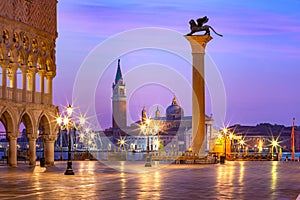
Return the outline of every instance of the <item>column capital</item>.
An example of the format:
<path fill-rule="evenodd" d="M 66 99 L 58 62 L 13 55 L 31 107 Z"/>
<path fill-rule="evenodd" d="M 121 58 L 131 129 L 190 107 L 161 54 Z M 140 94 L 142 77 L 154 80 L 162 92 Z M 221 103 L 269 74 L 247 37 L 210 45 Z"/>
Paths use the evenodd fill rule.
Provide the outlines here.
<path fill-rule="evenodd" d="M 38 136 L 37 134 L 26 134 L 26 135 L 29 141 L 30 140 L 35 140 L 39 137 Z"/>
<path fill-rule="evenodd" d="M 47 71 L 49 72 L 45 72 L 47 73 L 45 74 L 47 79 L 51 79 L 52 80 L 56 75 L 56 73 L 52 71 Z"/>
<path fill-rule="evenodd" d="M 4 59 L 0 61 L 1 68 L 4 69 L 8 68 L 8 61 Z"/>
<path fill-rule="evenodd" d="M 9 140 L 11 139 L 16 140 L 18 137 L 18 133 L 8 133 L 7 136 Z"/>
<path fill-rule="evenodd" d="M 27 72 L 28 68 L 28 66 L 26 65 L 20 65 L 20 67 L 19 67 L 22 72 L 25 73 Z"/>
<path fill-rule="evenodd" d="M 193 35 L 191 36 L 185 36 L 185 37 L 190 43 L 192 49 L 192 53 L 205 53 L 206 44 L 212 39 L 214 39 L 209 35 Z"/>
<path fill-rule="evenodd" d="M 16 73 L 18 68 L 14 66 L 9 66 L 11 67 L 7 67 L 8 73 L 9 71 L 8 76 L 12 76 L 14 72 L 15 73 Z"/>
<path fill-rule="evenodd" d="M 42 76 L 43 74 L 43 76 L 46 75 L 46 71 L 44 70 L 38 70 L 37 73 Z"/>
<path fill-rule="evenodd" d="M 33 67 L 29 67 L 28 69 L 27 67 L 27 72 L 31 74 L 36 74 L 37 73 L 37 69 Z"/>
<path fill-rule="evenodd" d="M 43 135 L 42 137 L 44 138 L 42 139 L 46 141 L 44 142 L 55 142 L 56 138 L 57 140 L 57 135 Z"/>
<path fill-rule="evenodd" d="M 17 70 L 19 68 L 19 64 L 17 63 L 11 63 L 9 64 L 9 68 L 11 68 L 13 70 Z"/>

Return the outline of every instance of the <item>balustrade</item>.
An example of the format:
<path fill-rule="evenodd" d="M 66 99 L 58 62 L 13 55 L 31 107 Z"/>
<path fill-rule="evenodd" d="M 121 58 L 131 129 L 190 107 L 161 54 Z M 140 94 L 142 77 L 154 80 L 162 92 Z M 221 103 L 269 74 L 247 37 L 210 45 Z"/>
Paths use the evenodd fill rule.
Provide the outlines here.
<path fill-rule="evenodd" d="M 25 98 L 27 103 L 47 104 L 51 104 L 51 95 L 46 93 L 47 94 L 43 94 L 40 92 L 34 92 L 35 101 L 34 103 L 32 99 L 33 93 L 32 91 L 26 91 L 25 96 L 27 97 Z M 14 90 L 15 89 L 8 87 L 6 89 L 6 96 L 3 96 L 2 91 L 2 86 L 0 86 L 0 99 L 14 100 L 14 101 L 19 102 L 23 102 L 23 91 L 22 89 L 18 89 Z M 14 92 L 15 90 L 16 94 L 15 99 L 14 98 Z M 43 99 L 42 97 L 43 95 Z"/>

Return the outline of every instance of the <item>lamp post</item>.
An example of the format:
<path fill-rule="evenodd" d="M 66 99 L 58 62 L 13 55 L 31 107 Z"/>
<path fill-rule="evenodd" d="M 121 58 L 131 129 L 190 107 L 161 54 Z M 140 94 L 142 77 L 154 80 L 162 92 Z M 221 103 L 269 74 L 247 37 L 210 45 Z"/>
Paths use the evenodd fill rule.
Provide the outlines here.
<path fill-rule="evenodd" d="M 226 145 L 227 140 L 227 135 L 228 129 L 227 128 L 223 128 L 222 133 L 223 131 L 223 135 L 225 146 L 225 151 L 224 149 L 225 155 L 225 161 L 227 156 L 226 150 L 227 146 L 226 148 L 227 144 Z"/>
<path fill-rule="evenodd" d="M 79 142 L 83 143 L 86 149 L 86 158 L 84 159 L 89 159 L 90 157 L 89 153 L 91 150 L 92 147 L 93 149 L 96 145 L 95 139 L 96 135 L 92 130 L 91 128 L 87 127 L 81 131 L 79 135 Z"/>
<path fill-rule="evenodd" d="M 73 175 L 75 174 L 72 168 L 71 148 L 71 131 L 73 127 L 73 129 L 77 129 L 85 124 L 85 117 L 81 115 L 79 118 L 79 125 L 78 125 L 72 120 L 73 108 L 70 104 L 69 104 L 66 109 L 66 111 L 61 114 L 63 115 L 58 116 L 56 119 L 57 123 L 59 126 L 61 130 L 66 130 L 68 134 L 68 153 L 67 168 L 64 174 L 67 175 Z"/>
<path fill-rule="evenodd" d="M 274 146 L 277 154 L 277 147 L 279 146 L 278 141 L 273 139 L 271 142 L 271 147 L 272 161 L 274 158 Z"/>
<path fill-rule="evenodd" d="M 147 118 L 144 123 L 142 123 L 140 127 L 143 134 L 147 136 L 147 145 L 146 149 L 147 155 L 145 166 L 146 167 L 151 167 L 151 158 L 149 153 L 150 151 L 150 135 L 154 135 L 158 133 L 160 128 L 159 127 L 157 124 L 153 124 L 153 121 L 149 118 Z"/>
<path fill-rule="evenodd" d="M 243 148 L 245 144 L 245 140 L 243 139 L 242 138 L 239 142 L 240 148 L 240 153 L 242 151 L 243 153 Z"/>
<path fill-rule="evenodd" d="M 146 160 L 145 167 L 150 167 L 152 166 L 151 163 L 149 152 L 149 136 L 151 132 L 151 131 L 149 126 L 151 121 L 148 117 L 145 121 L 146 122 L 142 124 L 140 128 L 141 128 L 141 132 L 145 135 L 146 135 L 147 139 L 147 144 L 146 149 L 147 155 Z"/>

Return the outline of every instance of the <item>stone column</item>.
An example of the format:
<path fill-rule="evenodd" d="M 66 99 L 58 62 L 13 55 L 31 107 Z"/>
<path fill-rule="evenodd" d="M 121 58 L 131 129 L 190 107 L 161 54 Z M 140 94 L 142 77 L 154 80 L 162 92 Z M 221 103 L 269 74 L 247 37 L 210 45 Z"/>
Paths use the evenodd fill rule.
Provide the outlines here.
<path fill-rule="evenodd" d="M 17 167 L 17 142 L 18 134 L 8 134 L 9 145 L 8 160 L 9 166 L 13 167 Z"/>
<path fill-rule="evenodd" d="M 40 77 L 40 87 L 41 99 L 41 103 L 44 103 L 44 71 L 40 70 L 38 73 Z"/>
<path fill-rule="evenodd" d="M 6 99 L 7 97 L 7 69 L 5 64 L 3 63 L 1 64 L 2 70 L 2 99 Z"/>
<path fill-rule="evenodd" d="M 53 166 L 54 164 L 54 143 L 56 139 L 57 136 L 55 135 L 45 135 L 43 136 L 44 148 L 45 160 L 45 164 L 49 166 Z"/>
<path fill-rule="evenodd" d="M 29 80 L 28 83 L 28 90 L 32 92 L 32 101 L 30 102 L 35 102 L 35 98 L 36 86 L 36 69 L 34 68 L 29 68 L 28 72 L 28 76 Z"/>
<path fill-rule="evenodd" d="M 26 102 L 26 92 L 27 88 L 26 86 L 27 82 L 27 78 L 26 76 L 27 72 L 27 68 L 26 66 L 22 66 L 21 68 L 22 74 L 22 101 L 25 102 Z"/>
<path fill-rule="evenodd" d="M 12 64 L 10 71 L 9 77 L 10 79 L 10 87 L 11 87 L 13 91 L 12 92 L 12 100 L 16 100 L 17 96 L 17 71 L 18 67 L 17 64 Z"/>
<path fill-rule="evenodd" d="M 47 89 L 46 93 L 48 94 L 48 98 L 51 98 L 47 100 L 50 101 L 46 103 L 51 104 L 52 104 L 52 81 L 54 77 L 53 75 L 48 75 L 46 76 L 47 82 Z"/>
<path fill-rule="evenodd" d="M 35 166 L 36 164 L 36 140 L 38 136 L 37 134 L 34 134 L 30 133 L 32 134 L 27 134 L 27 138 L 29 142 L 29 165 L 31 166 Z M 35 130 L 34 132 L 36 132 Z"/>
<path fill-rule="evenodd" d="M 29 141 L 29 165 L 31 166 L 35 166 L 36 164 L 36 138 L 30 138 Z"/>
<path fill-rule="evenodd" d="M 193 83 L 192 106 L 192 135 L 193 133 L 192 151 L 195 153 L 201 154 L 200 150 L 202 146 L 205 136 L 205 90 L 204 67 L 204 60 L 205 50 L 206 44 L 213 38 L 209 35 L 194 35 L 192 36 L 185 36 L 190 43 L 192 51 L 193 61 L 192 79 Z"/>

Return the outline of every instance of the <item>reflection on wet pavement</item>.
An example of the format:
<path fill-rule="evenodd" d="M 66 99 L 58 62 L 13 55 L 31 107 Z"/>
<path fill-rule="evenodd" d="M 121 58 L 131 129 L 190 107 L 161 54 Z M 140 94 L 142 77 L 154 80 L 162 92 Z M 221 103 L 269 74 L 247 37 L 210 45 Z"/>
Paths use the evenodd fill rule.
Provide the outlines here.
<path fill-rule="evenodd" d="M 111 163 L 108 165 L 95 161 L 77 161 L 72 163 L 76 176 L 67 176 L 63 175 L 66 167 L 66 162 L 57 162 L 54 167 L 44 168 L 37 167 L 31 168 L 25 165 L 20 165 L 16 168 L 10 168 L 6 166 L 0 166 L 0 199 L 118 199 L 122 198 L 137 199 L 296 199 L 300 191 L 300 163 L 272 162 L 228 162 L 224 165 L 217 164 L 213 165 L 198 165 L 154 164 L 152 168 L 145 168 L 143 162 L 125 162 Z"/>

